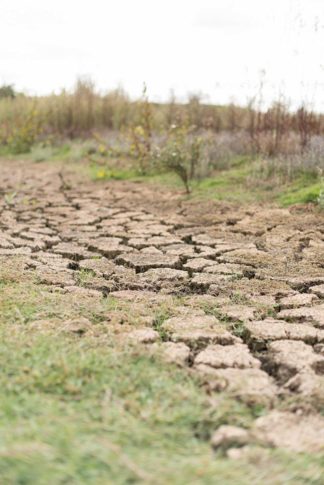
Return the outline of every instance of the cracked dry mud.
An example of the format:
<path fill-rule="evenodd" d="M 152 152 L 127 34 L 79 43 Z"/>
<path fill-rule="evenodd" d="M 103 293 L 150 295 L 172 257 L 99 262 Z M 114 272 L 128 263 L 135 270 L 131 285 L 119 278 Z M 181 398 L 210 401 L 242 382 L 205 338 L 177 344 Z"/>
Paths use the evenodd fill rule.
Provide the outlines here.
<path fill-rule="evenodd" d="M 234 398 L 253 405 L 262 403 L 267 410 L 248 431 L 225 425 L 217 430 L 212 440 L 213 447 L 247 447 L 256 441 L 266 446 L 281 447 L 295 451 L 317 452 L 324 447 L 324 422 L 320 413 L 324 404 L 324 222 L 322 214 L 306 209 L 280 209 L 272 207 L 235 207 L 222 203 L 195 203 L 183 200 L 179 195 L 142 184 L 126 182 L 89 183 L 68 172 L 62 177 L 57 166 L 10 162 L 2 165 L 0 215 L 0 259 L 20 257 L 26 273 L 37 275 L 38 282 L 64 294 L 90 295 L 94 298 L 113 298 L 151 309 L 169 297 L 179 296 L 183 299 L 170 316 L 156 325 L 147 313 L 138 327 L 124 326 L 119 335 L 134 345 L 141 345 L 144 351 L 161 354 L 166 361 L 185 367 L 201 378 L 205 391 L 211 393 L 229 392 Z M 86 318 L 72 323 L 72 330 L 80 334 L 86 333 L 92 326 Z M 14 192 L 15 196 L 10 200 L 3 196 Z M 81 282 L 80 274 L 91 275 Z M 236 456 L 232 449 L 228 456 Z"/>

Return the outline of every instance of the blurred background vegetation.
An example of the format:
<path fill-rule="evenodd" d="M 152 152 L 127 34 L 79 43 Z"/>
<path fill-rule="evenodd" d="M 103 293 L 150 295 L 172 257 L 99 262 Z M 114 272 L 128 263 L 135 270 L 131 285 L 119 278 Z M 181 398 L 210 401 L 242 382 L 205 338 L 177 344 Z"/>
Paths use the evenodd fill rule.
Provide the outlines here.
<path fill-rule="evenodd" d="M 188 195 L 196 186 L 204 193 L 216 192 L 220 196 L 234 190 L 243 194 L 258 192 L 278 193 L 282 203 L 312 202 L 324 206 L 323 174 L 324 170 L 324 115 L 314 112 L 305 105 L 291 111 L 287 102 L 281 98 L 265 109 L 262 105 L 262 91 L 244 107 L 233 104 L 222 106 L 203 103 L 201 95 L 189 95 L 187 102 L 179 103 L 172 94 L 167 103 L 155 103 L 150 101 L 145 85 L 140 99 L 132 100 L 121 88 L 105 93 L 99 92 L 89 78 L 79 78 L 71 92 L 66 91 L 46 96 L 31 96 L 15 92 L 13 85 L 0 86 L 0 155 L 7 157 L 30 153 L 36 162 L 52 158 L 66 160 L 70 157 L 90 161 L 97 179 L 122 178 L 174 173 L 183 184 Z"/>

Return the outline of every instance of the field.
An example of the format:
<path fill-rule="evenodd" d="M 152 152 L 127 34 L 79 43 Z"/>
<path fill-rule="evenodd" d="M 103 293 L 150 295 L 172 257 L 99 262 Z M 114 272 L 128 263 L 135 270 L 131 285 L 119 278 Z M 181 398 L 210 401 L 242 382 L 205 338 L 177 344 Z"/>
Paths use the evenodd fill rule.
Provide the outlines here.
<path fill-rule="evenodd" d="M 257 101 L 246 107 L 205 105 L 195 96 L 185 105 L 172 100 L 164 106 L 150 103 L 146 90 L 137 102 L 129 100 L 124 92 L 98 94 L 90 81 L 79 81 L 74 92 L 33 99 L 7 90 L 0 98 L 0 277 L 1 369 L 0 484 L 106 484 L 145 483 L 152 484 L 322 484 L 324 469 L 324 300 L 324 128 L 322 116 L 302 108 L 292 114 L 282 102 L 260 111 Z"/>

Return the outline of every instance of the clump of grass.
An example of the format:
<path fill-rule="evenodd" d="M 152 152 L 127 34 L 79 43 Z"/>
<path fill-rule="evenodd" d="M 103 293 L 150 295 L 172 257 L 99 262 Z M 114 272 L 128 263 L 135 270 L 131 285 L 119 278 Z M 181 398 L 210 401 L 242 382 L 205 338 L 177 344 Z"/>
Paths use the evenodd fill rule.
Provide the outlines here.
<path fill-rule="evenodd" d="M 166 308 L 162 306 L 155 313 L 155 314 L 152 326 L 159 334 L 162 340 L 163 341 L 167 341 L 169 338 L 167 331 L 163 328 L 163 324 L 167 319 L 171 317 L 172 313 L 169 308 Z"/>
<path fill-rule="evenodd" d="M 295 204 L 304 203 L 318 203 L 320 198 L 321 186 L 320 182 L 312 183 L 311 184 L 307 183 L 307 178 L 306 181 L 303 178 L 296 181 L 287 188 L 279 197 L 279 201 L 283 206 L 287 206 Z"/>
<path fill-rule="evenodd" d="M 246 330 L 243 322 L 238 321 L 236 322 L 231 323 L 230 327 L 233 334 L 238 337 L 243 337 L 243 334 L 244 336 Z"/>
<path fill-rule="evenodd" d="M 87 284 L 91 282 L 96 275 L 96 274 L 93 270 L 89 269 L 81 269 L 77 271 L 76 270 L 75 278 L 78 285 L 82 287 L 87 287 Z"/>

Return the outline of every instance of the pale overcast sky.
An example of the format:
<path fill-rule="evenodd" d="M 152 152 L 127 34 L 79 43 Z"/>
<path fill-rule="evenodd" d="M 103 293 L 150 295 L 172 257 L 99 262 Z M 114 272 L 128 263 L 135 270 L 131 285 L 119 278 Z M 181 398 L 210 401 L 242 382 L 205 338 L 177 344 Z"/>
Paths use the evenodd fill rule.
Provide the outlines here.
<path fill-rule="evenodd" d="M 282 92 L 295 103 L 304 100 L 315 103 L 317 108 L 324 110 L 324 0 L 54 0 L 0 0 L 0 83 L 13 83 L 17 89 L 31 93 L 44 94 L 66 87 L 71 88 L 78 75 L 89 75 L 103 91 L 121 85 L 133 96 L 140 95 L 143 82 L 147 83 L 151 98 L 159 100 L 167 99 L 171 88 L 183 99 L 188 92 L 203 92 L 211 101 L 225 103 L 231 98 L 242 103 L 257 90 L 261 70 L 265 71 L 265 95 L 269 100 Z"/>

